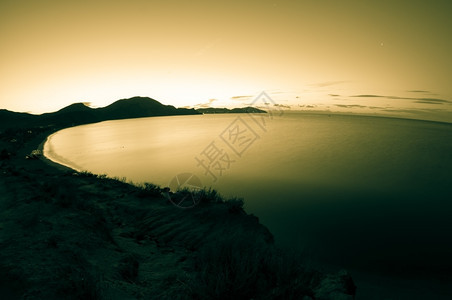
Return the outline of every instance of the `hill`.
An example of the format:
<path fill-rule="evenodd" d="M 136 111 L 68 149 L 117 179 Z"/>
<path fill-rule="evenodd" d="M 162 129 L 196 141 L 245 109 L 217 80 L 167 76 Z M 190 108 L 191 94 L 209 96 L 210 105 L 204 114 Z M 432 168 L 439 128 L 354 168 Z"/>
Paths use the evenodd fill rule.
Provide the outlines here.
<path fill-rule="evenodd" d="M 165 105 L 151 98 L 145 97 L 134 97 L 129 99 L 121 99 L 105 107 L 99 108 L 91 108 L 82 103 L 76 103 L 68 106 L 55 112 L 38 115 L 34 115 L 26 113 L 19 113 L 6 110 L 0 110 L 0 128 L 15 128 L 34 126 L 71 126 L 110 120 L 159 116 L 184 115 L 201 114 L 193 109 L 179 108 L 169 105 Z"/>
<path fill-rule="evenodd" d="M 26 113 L 19 113 L 10 111 L 5 109 L 1 109 L 0 112 L 0 128 L 6 128 L 17 127 L 17 124 L 24 124 L 33 122 L 38 116 Z"/>
<path fill-rule="evenodd" d="M 79 125 L 109 120 L 149 117 L 156 116 L 190 115 L 203 114 L 246 113 L 266 113 L 266 111 L 253 107 L 235 108 L 231 109 L 225 108 L 203 108 L 197 109 L 177 108 L 171 105 L 165 105 L 154 99 L 146 97 L 131 97 L 133 98 L 119 100 L 105 107 L 97 108 L 91 108 L 83 103 L 75 103 L 54 112 L 37 115 L 15 112 L 4 109 L 0 109 L 0 129 L 11 128 L 40 127 L 46 127 L 50 126 L 63 127 Z"/>

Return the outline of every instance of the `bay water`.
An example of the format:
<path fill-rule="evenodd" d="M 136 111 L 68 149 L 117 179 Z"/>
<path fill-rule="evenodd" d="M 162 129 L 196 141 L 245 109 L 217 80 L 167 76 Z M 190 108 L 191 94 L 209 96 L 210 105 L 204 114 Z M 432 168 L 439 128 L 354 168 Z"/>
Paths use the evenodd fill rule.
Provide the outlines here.
<path fill-rule="evenodd" d="M 384 292 L 363 279 L 368 274 L 382 274 L 381 279 L 390 275 L 408 280 L 430 279 L 437 283 L 451 278 L 452 262 L 452 124 L 370 116 L 284 112 L 284 114 L 228 114 L 157 117 L 109 121 L 64 129 L 49 137 L 44 147 L 44 154 L 50 159 L 78 170 L 127 179 L 136 183 L 149 182 L 163 186 L 196 177 L 198 185 L 214 188 L 227 197 L 234 196 L 244 197 L 246 211 L 259 217 L 260 221 L 273 233 L 278 244 L 304 253 L 314 261 L 353 270 L 367 291 L 361 293 L 363 300 Z M 400 299 L 409 288 L 409 283 L 402 292 L 398 283 Z M 413 293 L 421 297 L 423 293 L 413 289 Z M 428 295 L 428 288 L 422 291 Z"/>

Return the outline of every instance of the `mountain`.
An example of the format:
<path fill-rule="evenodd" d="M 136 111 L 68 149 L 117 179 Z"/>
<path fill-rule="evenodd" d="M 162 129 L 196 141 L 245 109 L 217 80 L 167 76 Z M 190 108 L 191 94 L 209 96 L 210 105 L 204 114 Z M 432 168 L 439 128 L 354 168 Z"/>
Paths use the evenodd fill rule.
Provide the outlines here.
<path fill-rule="evenodd" d="M 158 116 L 187 115 L 202 114 L 193 109 L 179 108 L 169 105 L 164 105 L 153 99 L 145 97 L 135 97 L 128 99 L 121 99 L 105 107 L 93 109 L 82 103 L 74 103 L 55 112 L 38 115 L 34 115 L 26 113 L 19 113 L 6 110 L 0 110 L 0 128 L 39 126 L 68 126 L 86 124 L 108 120 L 112 120 L 134 118 Z"/>
<path fill-rule="evenodd" d="M 197 111 L 206 114 L 215 114 L 234 113 L 266 113 L 266 111 L 253 107 L 245 107 L 243 108 L 235 108 L 231 109 L 223 108 L 203 108 L 197 109 Z"/>
<path fill-rule="evenodd" d="M 91 111 L 92 109 L 83 103 L 74 103 L 56 112 L 58 113 L 65 113 L 82 112 Z"/>
<path fill-rule="evenodd" d="M 0 128 L 11 127 L 17 127 L 16 124 L 21 124 L 31 122 L 35 120 L 38 116 L 26 113 L 20 113 L 14 112 L 4 109 L 0 109 Z"/>
<path fill-rule="evenodd" d="M 98 122 L 103 120 L 101 116 L 96 111 L 96 110 L 89 107 L 82 103 L 76 103 L 68 106 L 56 112 L 39 115 L 36 124 L 43 125 L 59 125 L 64 126 L 77 125 Z"/>
<path fill-rule="evenodd" d="M 103 121 L 110 120 L 159 116 L 186 115 L 226 113 L 266 113 L 266 111 L 251 107 L 229 109 L 225 108 L 203 108 L 197 109 L 177 108 L 171 105 L 165 105 L 151 98 L 145 97 L 134 97 L 132 98 L 119 100 L 105 107 L 97 108 L 91 108 L 83 103 L 74 103 L 55 112 L 36 115 L 25 113 L 20 113 L 9 111 L 4 109 L 0 110 L 0 128 L 12 128 L 42 126 L 53 126 L 64 127 L 92 123 Z"/>
<path fill-rule="evenodd" d="M 110 119 L 138 118 L 142 117 L 157 116 L 180 115 L 185 115 L 200 114 L 193 109 L 179 108 L 169 105 L 164 105 L 154 99 L 142 97 L 134 97 L 132 98 L 119 100 L 106 107 L 98 109 L 99 113 L 106 118 Z"/>

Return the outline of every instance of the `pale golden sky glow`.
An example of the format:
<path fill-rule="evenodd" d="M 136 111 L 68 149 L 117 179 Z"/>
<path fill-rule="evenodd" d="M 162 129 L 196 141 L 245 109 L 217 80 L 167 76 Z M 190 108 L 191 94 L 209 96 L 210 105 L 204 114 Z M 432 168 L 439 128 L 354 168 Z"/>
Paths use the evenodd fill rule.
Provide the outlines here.
<path fill-rule="evenodd" d="M 33 1 L 1 0 L 0 5 L 0 34 L 2 38 L 0 53 L 0 108 L 38 113 L 56 110 L 75 102 L 90 102 L 95 106 L 103 106 L 119 99 L 138 95 L 151 97 L 164 103 L 179 106 L 192 106 L 211 102 L 213 106 L 236 105 L 241 102 L 230 97 L 245 95 L 256 95 L 264 89 L 278 102 L 296 109 L 321 109 L 347 111 L 415 110 L 415 115 L 438 116 L 433 118 L 452 121 L 452 60 L 449 55 L 452 51 L 452 1 L 158 1 Z M 349 97 L 354 95 L 375 95 L 387 97 Z"/>

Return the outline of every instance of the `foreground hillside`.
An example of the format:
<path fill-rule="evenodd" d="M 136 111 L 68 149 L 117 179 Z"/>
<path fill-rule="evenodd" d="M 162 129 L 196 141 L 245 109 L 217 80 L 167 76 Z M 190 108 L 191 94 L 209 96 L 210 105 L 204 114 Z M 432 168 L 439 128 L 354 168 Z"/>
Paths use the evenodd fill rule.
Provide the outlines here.
<path fill-rule="evenodd" d="M 52 166 L 44 159 L 24 159 L 53 129 L 29 128 L 3 131 L 0 140 L 1 159 L 0 204 L 0 299 L 351 299 L 356 287 L 346 272 L 330 275 L 306 268 L 301 256 L 284 254 L 274 246 L 272 234 L 258 222 L 258 218 L 244 213 L 240 199 L 224 200 L 213 191 L 200 191 L 201 203 L 193 209 L 180 209 L 168 202 L 159 187 L 149 184 L 136 187 L 123 181 Z"/>

